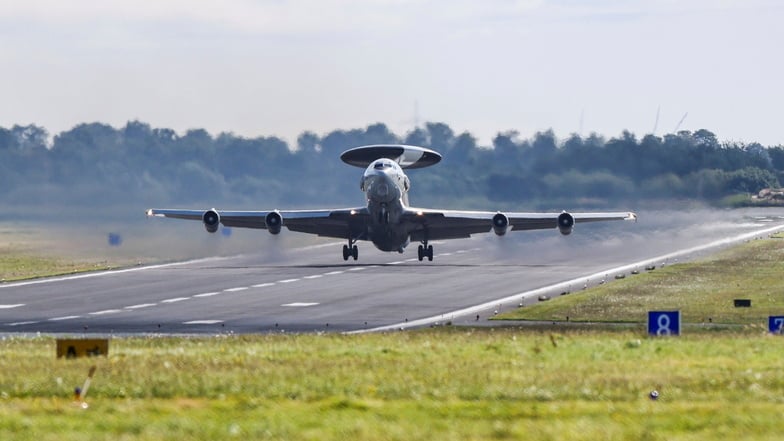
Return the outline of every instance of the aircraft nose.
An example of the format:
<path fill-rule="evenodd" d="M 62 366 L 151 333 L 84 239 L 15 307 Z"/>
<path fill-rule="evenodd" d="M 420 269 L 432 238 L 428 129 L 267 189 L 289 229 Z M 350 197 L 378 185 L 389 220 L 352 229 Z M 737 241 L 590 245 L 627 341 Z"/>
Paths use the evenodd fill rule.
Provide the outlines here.
<path fill-rule="evenodd" d="M 381 202 L 388 202 L 392 200 L 396 197 L 393 184 L 387 175 L 380 173 L 365 177 L 365 186 L 369 199 Z"/>

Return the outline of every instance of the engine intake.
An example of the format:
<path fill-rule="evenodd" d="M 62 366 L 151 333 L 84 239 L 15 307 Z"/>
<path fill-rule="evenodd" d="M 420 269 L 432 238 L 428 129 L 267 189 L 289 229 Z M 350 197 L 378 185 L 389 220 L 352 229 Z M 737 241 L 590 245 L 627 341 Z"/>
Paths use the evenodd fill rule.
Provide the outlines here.
<path fill-rule="evenodd" d="M 283 219 L 279 212 L 274 211 L 267 214 L 265 218 L 265 224 L 267 229 L 271 234 L 275 235 L 279 234 L 282 228 L 283 224 Z"/>
<path fill-rule="evenodd" d="M 493 229 L 496 235 L 501 236 L 505 235 L 507 231 L 509 224 L 509 220 L 507 216 L 500 212 L 494 215 L 492 219 Z"/>
<path fill-rule="evenodd" d="M 558 216 L 557 220 L 558 224 L 558 228 L 561 234 L 565 235 L 569 235 L 572 231 L 575 223 L 574 217 L 570 214 L 566 212 L 564 212 Z"/>
<path fill-rule="evenodd" d="M 212 209 L 205 212 L 202 217 L 203 223 L 207 232 L 211 233 L 215 233 L 218 229 L 220 224 L 220 215 L 216 210 Z"/>

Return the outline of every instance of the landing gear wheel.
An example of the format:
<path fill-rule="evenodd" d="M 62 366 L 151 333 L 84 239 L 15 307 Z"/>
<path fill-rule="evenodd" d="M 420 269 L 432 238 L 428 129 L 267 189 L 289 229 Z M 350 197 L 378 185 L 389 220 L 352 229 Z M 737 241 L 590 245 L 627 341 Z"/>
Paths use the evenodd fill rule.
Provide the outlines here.
<path fill-rule="evenodd" d="M 355 261 L 358 259 L 358 247 L 355 245 L 353 245 L 351 249 L 351 255 Z M 347 261 L 347 258 L 346 259 Z"/>
<path fill-rule="evenodd" d="M 418 260 L 422 262 L 425 254 L 423 245 L 419 245 L 418 250 Z"/>
<path fill-rule="evenodd" d="M 353 250 L 349 249 L 348 245 L 344 245 L 343 248 L 343 257 L 344 261 L 347 261 L 349 257 L 349 256 L 353 254 Z"/>
<path fill-rule="evenodd" d="M 432 245 L 428 245 L 426 254 L 429 262 L 433 260 L 433 247 Z"/>

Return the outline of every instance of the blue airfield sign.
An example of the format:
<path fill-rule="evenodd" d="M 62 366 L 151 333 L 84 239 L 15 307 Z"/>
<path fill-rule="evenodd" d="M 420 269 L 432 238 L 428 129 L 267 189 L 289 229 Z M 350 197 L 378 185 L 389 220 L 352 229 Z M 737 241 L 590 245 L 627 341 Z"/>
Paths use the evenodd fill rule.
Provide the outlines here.
<path fill-rule="evenodd" d="M 768 324 L 770 332 L 776 334 L 782 334 L 784 326 L 784 316 L 769 316 L 769 322 Z"/>
<path fill-rule="evenodd" d="M 648 311 L 648 334 L 654 336 L 680 335 L 681 318 L 680 311 Z"/>

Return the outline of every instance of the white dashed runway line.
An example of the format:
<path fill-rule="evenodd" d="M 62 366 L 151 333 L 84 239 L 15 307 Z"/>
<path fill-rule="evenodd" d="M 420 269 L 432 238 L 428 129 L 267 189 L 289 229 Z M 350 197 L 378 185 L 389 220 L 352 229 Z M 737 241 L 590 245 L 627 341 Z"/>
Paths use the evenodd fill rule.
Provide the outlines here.
<path fill-rule="evenodd" d="M 141 309 L 155 306 L 158 304 L 154 303 L 144 303 L 146 304 L 141 304 L 129 306 L 127 306 L 123 309 L 130 310 Z"/>
<path fill-rule="evenodd" d="M 125 311 L 130 311 L 177 303 L 193 299 L 207 298 L 227 293 L 234 293 L 248 290 L 252 288 L 263 288 L 270 287 L 280 284 L 288 284 L 304 280 L 313 280 L 328 276 L 340 275 L 349 272 L 354 272 L 377 268 L 381 265 L 352 267 L 346 270 L 338 270 L 296 278 L 279 280 L 275 282 L 268 282 L 247 286 L 229 288 L 218 291 L 196 294 L 191 297 L 178 297 L 161 300 L 157 303 L 145 303 L 126 306 L 120 309 L 112 309 L 90 312 L 85 315 L 94 317 L 121 313 Z M 223 323 L 223 320 L 195 320 L 186 322 L 182 324 L 199 325 L 206 325 Z M 280 305 L 286 307 L 308 307 L 320 305 L 315 302 L 294 302 Z M 45 321 L 55 322 L 79 319 L 82 315 L 67 315 L 69 316 L 53 317 Z M 4 324 L 8 326 L 21 326 L 41 323 L 41 321 L 21 321 Z M 10 309 L 22 307 L 26 304 L 0 304 L 0 309 Z M 395 261 L 386 265 L 397 265 L 418 260 L 417 257 L 403 261 Z M 460 254 L 478 250 L 461 250 L 454 253 Z M 176 264 L 162 265 L 147 268 L 158 268 L 176 265 Z M 57 280 L 68 280 L 81 277 L 68 277 Z M 453 253 L 446 253 L 439 256 L 448 256 Z M 47 281 L 34 281 L 33 283 L 41 283 Z M 113 273 L 119 273 L 126 272 L 121 270 Z M 144 268 L 132 269 L 138 271 Z M 28 283 L 19 283 L 23 285 Z"/>

